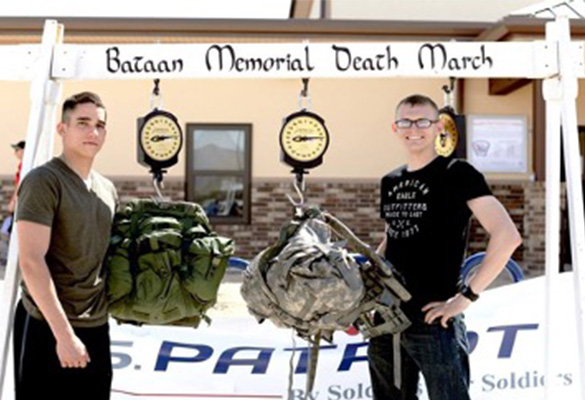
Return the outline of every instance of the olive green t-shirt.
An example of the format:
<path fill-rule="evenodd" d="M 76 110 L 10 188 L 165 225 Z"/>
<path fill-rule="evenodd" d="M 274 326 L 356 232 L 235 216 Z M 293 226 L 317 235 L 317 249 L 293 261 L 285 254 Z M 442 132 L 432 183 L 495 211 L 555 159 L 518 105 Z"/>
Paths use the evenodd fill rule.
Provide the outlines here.
<path fill-rule="evenodd" d="M 95 172 L 91 171 L 88 184 L 59 158 L 54 158 L 47 163 L 32 170 L 19 185 L 16 221 L 26 220 L 51 227 L 50 243 L 45 259 L 56 287 L 57 295 L 72 326 L 77 327 L 94 327 L 107 323 L 107 308 L 105 288 L 105 270 L 102 265 L 109 243 L 112 222 L 117 202 L 116 190 L 112 182 Z M 38 320 L 43 318 L 23 282 L 23 303 L 27 311 Z"/>

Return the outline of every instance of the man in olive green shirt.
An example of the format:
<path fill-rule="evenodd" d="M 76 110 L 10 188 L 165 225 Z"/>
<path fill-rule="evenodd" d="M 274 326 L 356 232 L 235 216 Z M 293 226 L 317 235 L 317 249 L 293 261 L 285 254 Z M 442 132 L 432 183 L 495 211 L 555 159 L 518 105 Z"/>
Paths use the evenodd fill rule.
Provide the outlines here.
<path fill-rule="evenodd" d="M 88 91 L 69 97 L 63 105 L 61 121 L 57 128 L 63 144 L 63 153 L 45 164 L 32 170 L 23 180 L 19 189 L 16 217 L 19 243 L 19 263 L 23 278 L 23 294 L 16 311 L 14 340 L 16 400 L 49 399 L 109 399 L 112 375 L 104 270 L 101 263 L 108 247 L 111 226 L 117 200 L 115 188 L 111 182 L 92 170 L 94 160 L 104 144 L 106 133 L 106 110 L 98 96 Z"/>

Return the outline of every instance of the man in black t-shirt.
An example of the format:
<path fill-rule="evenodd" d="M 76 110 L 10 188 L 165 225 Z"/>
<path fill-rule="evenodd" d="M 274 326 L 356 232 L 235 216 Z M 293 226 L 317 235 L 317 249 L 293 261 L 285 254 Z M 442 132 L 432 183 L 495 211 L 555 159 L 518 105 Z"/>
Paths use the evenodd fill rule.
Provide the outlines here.
<path fill-rule="evenodd" d="M 503 206 L 492 194 L 482 174 L 467 162 L 439 157 L 435 150 L 435 139 L 443 129 L 436 104 L 426 96 L 414 95 L 406 98 L 398 104 L 392 130 L 407 150 L 407 164 L 383 177 L 381 187 L 381 216 L 386 222 L 386 235 L 377 252 L 386 257 L 404 277 L 406 287 L 412 295 L 412 300 L 400 305 L 414 324 L 399 336 L 387 335 L 371 339 L 368 353 L 374 400 L 400 399 L 417 399 L 419 372 L 424 375 L 430 400 L 469 400 L 469 376 L 468 346 L 462 313 L 497 276 L 521 241 L 521 237 Z M 490 236 L 484 261 L 466 286 L 460 286 L 460 269 L 464 256 L 468 223 L 471 215 L 475 216 Z"/>

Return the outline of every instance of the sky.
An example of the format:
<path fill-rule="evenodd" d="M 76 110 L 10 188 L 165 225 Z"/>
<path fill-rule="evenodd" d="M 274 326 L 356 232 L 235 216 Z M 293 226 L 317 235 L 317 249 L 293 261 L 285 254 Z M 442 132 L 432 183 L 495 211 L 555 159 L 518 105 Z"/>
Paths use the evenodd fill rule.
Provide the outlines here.
<path fill-rule="evenodd" d="M 105 17 L 136 18 L 251 19 L 289 19 L 292 0 L 108 0 L 93 1 L 73 0 L 0 0 L 1 5 L 0 10 L 0 17 Z M 585 16 L 585 0 L 393 0 L 327 0 L 326 5 L 330 18 L 335 19 L 366 20 L 412 20 L 496 22 L 502 18 L 513 13 L 531 14 L 545 6 L 550 7 L 563 14 L 565 10 L 577 10 Z M 322 0 L 312 0 L 313 7 L 309 17 L 320 18 Z M 551 17 L 550 13 L 542 16 Z M 301 2 L 310 0 L 297 0 Z"/>
<path fill-rule="evenodd" d="M 0 16 L 15 17 L 130 17 L 139 18 L 143 17 L 170 18 L 225 18 L 232 19 L 249 18 L 272 19 L 289 18 L 291 0 L 146 0 L 104 0 L 96 1 L 62 0 L 22 0 L 20 1 L 10 1 L 0 7 Z"/>

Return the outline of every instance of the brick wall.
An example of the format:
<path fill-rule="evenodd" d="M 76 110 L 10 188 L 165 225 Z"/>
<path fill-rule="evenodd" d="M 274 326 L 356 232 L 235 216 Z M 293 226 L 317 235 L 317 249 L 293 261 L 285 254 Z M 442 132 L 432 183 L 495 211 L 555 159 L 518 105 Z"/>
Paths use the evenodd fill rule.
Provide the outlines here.
<path fill-rule="evenodd" d="M 0 177 L 0 215 L 3 220 L 7 216 L 8 212 L 7 207 L 14 190 L 14 177 L 12 176 L 8 177 L 4 176 L 5 177 Z"/>
<path fill-rule="evenodd" d="M 504 206 L 510 215 L 520 233 L 524 236 L 525 227 L 526 223 L 525 212 L 527 197 L 525 193 L 527 188 L 522 184 L 491 184 L 490 187 L 494 195 Z M 469 244 L 468 247 L 468 254 L 472 254 L 485 250 L 487 242 L 487 237 L 486 233 L 477 220 L 473 218 L 471 223 Z M 512 257 L 517 262 L 522 263 L 525 259 L 525 244 L 522 244 L 515 252 Z M 544 211 L 544 202 L 541 207 Z"/>
<path fill-rule="evenodd" d="M 525 270 L 530 274 L 538 274 L 544 272 L 545 258 L 545 192 L 544 185 L 540 182 L 536 182 L 525 186 L 525 203 L 523 245 L 525 252 Z"/>
<path fill-rule="evenodd" d="M 290 219 L 294 210 L 286 195 L 293 192 L 291 181 L 266 180 L 255 182 L 252 187 L 251 199 L 252 205 L 250 225 L 217 223 L 212 226 L 219 234 L 231 237 L 237 242 L 237 256 L 247 259 L 251 258 L 278 238 L 280 226 Z M 318 182 L 307 184 L 306 203 L 317 205 L 322 209 L 330 211 L 344 222 L 363 240 L 375 246 L 382 240 L 383 221 L 378 218 L 378 183 L 349 183 L 341 181 L 337 183 Z M 148 197 L 155 194 L 151 181 L 145 179 L 135 180 L 124 180 L 114 179 L 122 203 L 134 197 Z M 184 181 L 170 179 L 165 180 L 164 196 L 176 200 L 184 200 Z"/>
<path fill-rule="evenodd" d="M 524 230 L 524 248 L 525 260 L 524 267 L 528 275 L 539 275 L 544 273 L 545 263 L 545 183 L 541 182 L 534 182 L 524 185 L 525 195 Z M 570 242 L 566 198 L 566 185 L 562 182 L 561 187 L 560 201 L 561 207 L 561 224 L 560 253 L 561 271 L 568 267 L 562 263 L 570 263 Z"/>
<path fill-rule="evenodd" d="M 337 216 L 363 240 L 373 246 L 377 246 L 382 239 L 383 223 L 378 217 L 378 181 L 338 180 L 325 181 L 308 179 L 307 184 L 306 201 L 330 212 Z M 292 207 L 286 197 L 287 193 L 292 194 L 291 180 L 279 180 L 273 179 L 255 180 L 252 187 L 252 216 L 250 225 L 235 225 L 215 224 L 214 229 L 220 234 L 234 238 L 237 244 L 237 256 L 248 259 L 276 240 L 280 226 L 292 216 Z M 528 275 L 532 276 L 542 274 L 544 267 L 544 188 L 542 183 L 527 182 L 510 184 L 499 183 L 491 185 L 493 193 L 506 206 L 524 239 L 524 244 L 514 253 L 514 259 L 522 265 Z M 154 190 L 150 179 L 117 178 L 113 180 L 118 189 L 121 201 L 125 202 L 134 197 L 148 197 L 154 195 Z M 486 234 L 476 221 L 472 221 L 469 248 L 469 254 L 484 250 L 487 242 Z M 165 181 L 164 195 L 174 200 L 184 200 L 184 180 L 168 177 Z M 4 218 L 7 213 L 6 207 L 13 189 L 12 177 L 4 177 L 0 182 L 0 217 Z"/>
<path fill-rule="evenodd" d="M 320 180 L 308 180 L 305 198 L 307 203 L 314 204 L 338 217 L 364 241 L 375 247 L 382 241 L 384 224 L 378 217 L 379 201 L 379 185 L 377 181 L 368 182 L 335 180 L 327 182 Z M 292 215 L 292 207 L 285 194 L 293 194 L 291 180 L 278 180 L 268 179 L 255 181 L 252 187 L 252 216 L 250 225 L 235 225 L 215 224 L 214 228 L 219 234 L 231 237 L 237 242 L 237 255 L 248 260 L 277 239 L 279 229 Z M 506 207 L 519 230 L 525 238 L 525 244 L 517 249 L 513 257 L 517 262 L 529 269 L 528 274 L 532 275 L 542 273 L 544 266 L 544 232 L 534 232 L 535 227 L 544 225 L 544 193 L 538 191 L 538 184 L 532 183 L 520 184 L 492 184 L 491 188 L 494 194 Z M 135 197 L 153 195 L 152 184 L 147 180 L 120 180 L 116 182 L 122 201 Z M 474 219 L 470 227 L 469 254 L 485 250 L 487 242 L 486 233 Z M 184 199 L 184 182 L 171 180 L 165 183 L 165 195 L 177 200 Z M 540 195 L 542 202 L 538 201 Z"/>

